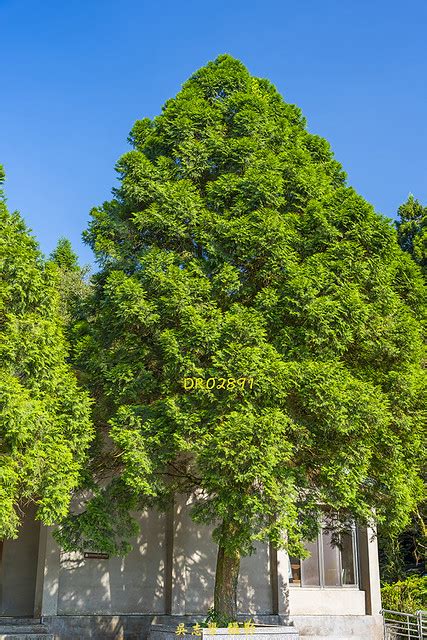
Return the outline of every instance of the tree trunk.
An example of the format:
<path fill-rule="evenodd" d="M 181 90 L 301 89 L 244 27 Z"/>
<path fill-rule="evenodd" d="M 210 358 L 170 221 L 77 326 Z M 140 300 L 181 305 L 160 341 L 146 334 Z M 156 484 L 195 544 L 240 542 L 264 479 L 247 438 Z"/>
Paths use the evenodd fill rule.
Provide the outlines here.
<path fill-rule="evenodd" d="M 219 616 L 225 618 L 229 621 L 236 621 L 237 617 L 237 589 L 240 564 L 240 553 L 237 551 L 227 553 L 221 543 L 218 548 L 218 552 L 216 570 L 214 596 L 214 611 Z"/>

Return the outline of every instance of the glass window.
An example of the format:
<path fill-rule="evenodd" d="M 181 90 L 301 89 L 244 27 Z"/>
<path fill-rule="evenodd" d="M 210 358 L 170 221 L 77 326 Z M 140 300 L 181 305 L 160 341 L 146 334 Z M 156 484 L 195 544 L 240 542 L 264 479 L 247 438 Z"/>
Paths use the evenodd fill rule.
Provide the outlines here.
<path fill-rule="evenodd" d="M 303 560 L 301 564 L 301 574 L 302 584 L 305 586 L 319 586 L 320 584 L 319 555 L 318 542 L 317 540 L 306 544 L 306 548 L 311 553 L 310 557 Z"/>
<path fill-rule="evenodd" d="M 296 584 L 301 585 L 301 561 L 299 558 L 291 557 L 289 559 L 290 564 L 289 565 L 289 582 L 292 584 Z"/>
<path fill-rule="evenodd" d="M 341 579 L 343 585 L 353 585 L 356 583 L 355 574 L 355 565 L 354 542 L 354 537 L 350 531 L 341 535 Z"/>
<path fill-rule="evenodd" d="M 330 532 L 324 531 L 322 533 L 323 557 L 324 579 L 325 586 L 340 586 L 340 567 L 339 550 L 338 546 L 334 545 L 332 541 L 332 537 Z"/>
<path fill-rule="evenodd" d="M 293 557 L 289 558 L 289 583 L 298 586 L 310 586 L 335 587 L 357 585 L 356 552 L 356 538 L 355 529 L 341 534 L 339 544 L 333 544 L 331 532 L 323 529 L 319 535 L 317 540 L 306 544 L 306 548 L 311 554 L 309 558 L 303 560 Z"/>

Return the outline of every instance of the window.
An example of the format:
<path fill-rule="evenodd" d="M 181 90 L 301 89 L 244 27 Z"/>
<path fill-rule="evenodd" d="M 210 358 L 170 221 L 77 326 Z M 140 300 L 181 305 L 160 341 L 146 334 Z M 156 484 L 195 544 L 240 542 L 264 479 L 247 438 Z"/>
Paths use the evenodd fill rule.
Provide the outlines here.
<path fill-rule="evenodd" d="M 289 582 L 292 585 L 307 587 L 332 587 L 357 586 L 356 530 L 352 529 L 342 534 L 338 545 L 333 544 L 331 533 L 323 528 L 315 542 L 307 543 L 306 548 L 311 554 L 309 558 L 302 560 L 298 558 L 290 557 Z"/>

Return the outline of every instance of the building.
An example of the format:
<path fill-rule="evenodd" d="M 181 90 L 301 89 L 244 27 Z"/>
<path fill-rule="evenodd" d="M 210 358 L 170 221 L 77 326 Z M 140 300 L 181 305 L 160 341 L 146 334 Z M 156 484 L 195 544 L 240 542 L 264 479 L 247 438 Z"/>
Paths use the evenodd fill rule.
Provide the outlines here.
<path fill-rule="evenodd" d="M 0 616 L 28 616 L 43 617 L 53 633 L 62 640 L 145 638 L 151 623 L 195 619 L 198 615 L 203 619 L 212 603 L 215 568 L 216 550 L 208 528 L 193 524 L 189 516 L 190 499 L 182 497 L 168 515 L 152 511 L 144 513 L 141 518 L 141 532 L 131 553 L 123 558 L 108 558 L 89 549 L 85 554 L 62 552 L 53 539 L 50 530 L 36 522 L 29 513 L 25 519 L 18 539 L 3 541 L 0 574 Z M 342 541 L 341 548 L 332 546 L 329 535 L 323 531 L 316 543 L 309 544 L 312 556 L 302 562 L 264 544 L 258 546 L 255 554 L 242 560 L 239 587 L 239 611 L 259 622 L 276 623 L 291 617 L 302 638 L 378 639 L 382 637 L 380 592 L 377 545 L 369 530 L 350 531 Z"/>

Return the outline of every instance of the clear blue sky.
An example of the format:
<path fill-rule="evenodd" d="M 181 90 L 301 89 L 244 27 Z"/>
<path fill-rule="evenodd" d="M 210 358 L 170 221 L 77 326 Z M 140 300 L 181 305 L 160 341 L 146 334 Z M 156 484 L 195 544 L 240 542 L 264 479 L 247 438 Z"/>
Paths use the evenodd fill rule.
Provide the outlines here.
<path fill-rule="evenodd" d="M 280 0 L 176 1 L 97 0 L 0 0 L 0 159 L 7 171 L 6 191 L 10 208 L 19 210 L 35 234 L 44 252 L 50 252 L 61 235 L 69 237 L 84 262 L 92 261 L 90 250 L 81 243 L 80 234 L 87 224 L 90 207 L 109 199 L 116 180 L 113 164 L 127 148 L 126 137 L 136 118 L 156 115 L 167 98 L 174 96 L 191 73 L 221 53 L 228 53 L 242 60 L 254 75 L 270 78 L 287 101 L 299 104 L 308 120 L 309 130 L 327 138 L 349 177 L 349 182 L 380 211 L 391 218 L 410 191 L 427 205 L 427 2 L 423 0 L 400 2 L 393 0 Z"/>

